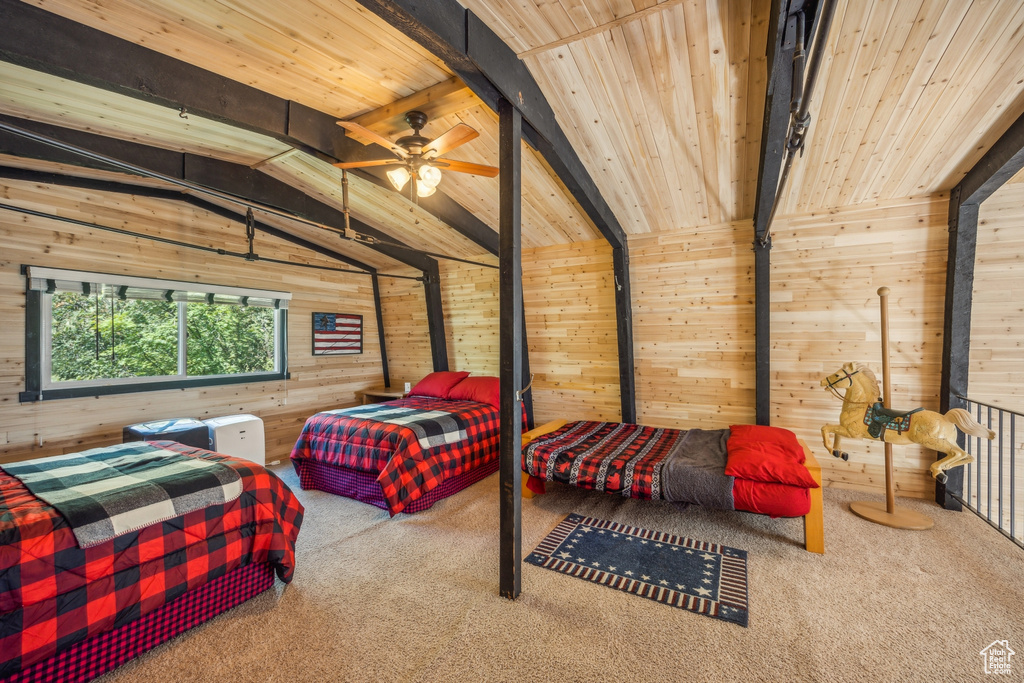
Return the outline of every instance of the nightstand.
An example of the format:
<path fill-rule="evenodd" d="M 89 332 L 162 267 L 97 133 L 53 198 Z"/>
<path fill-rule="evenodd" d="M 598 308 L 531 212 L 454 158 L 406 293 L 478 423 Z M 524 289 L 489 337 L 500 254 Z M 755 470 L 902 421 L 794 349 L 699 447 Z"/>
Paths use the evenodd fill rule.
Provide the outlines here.
<path fill-rule="evenodd" d="M 363 390 L 355 393 L 362 395 L 362 404 L 367 404 L 376 403 L 404 398 L 406 394 L 402 388 L 387 388 L 382 387 Z"/>

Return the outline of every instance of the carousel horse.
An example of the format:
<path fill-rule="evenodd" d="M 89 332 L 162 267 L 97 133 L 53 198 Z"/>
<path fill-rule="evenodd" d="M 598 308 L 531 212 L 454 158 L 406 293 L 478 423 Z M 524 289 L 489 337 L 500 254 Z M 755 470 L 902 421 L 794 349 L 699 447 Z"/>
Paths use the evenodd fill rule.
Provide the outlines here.
<path fill-rule="evenodd" d="M 847 437 L 882 441 L 900 445 L 915 443 L 947 455 L 930 466 L 932 476 L 941 482 L 946 482 L 945 470 L 973 462 L 974 458 L 956 444 L 957 428 L 967 434 L 991 440 L 996 434 L 975 421 L 966 409 L 951 409 L 945 415 L 920 408 L 905 412 L 886 409 L 882 406 L 877 381 L 870 369 L 858 363 L 846 363 L 840 370 L 822 380 L 820 385 L 844 401 L 838 425 L 824 425 L 821 431 L 825 448 L 834 456 L 848 459 L 848 454 L 840 451 L 840 437 Z M 843 396 L 838 392 L 843 389 L 847 390 Z"/>

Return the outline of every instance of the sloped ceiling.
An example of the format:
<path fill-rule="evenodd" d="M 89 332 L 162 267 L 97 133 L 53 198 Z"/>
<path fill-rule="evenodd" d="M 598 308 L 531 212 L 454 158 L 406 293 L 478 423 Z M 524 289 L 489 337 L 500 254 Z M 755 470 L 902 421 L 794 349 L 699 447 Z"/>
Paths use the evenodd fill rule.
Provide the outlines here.
<path fill-rule="evenodd" d="M 232 2 L 115 0 L 101 3 L 76 0 L 32 3 L 45 10 L 251 86 L 344 119 L 355 118 L 453 77 L 436 59 L 354 2 Z M 278 140 L 178 112 L 7 63 L 0 63 L 0 113 L 259 167 L 261 171 L 337 208 L 342 208 L 341 171 L 303 152 L 274 158 L 291 148 Z M 404 196 L 350 174 L 352 216 L 416 248 L 461 258 L 488 260 L 486 250 L 451 229 Z M 523 245 L 532 247 L 599 238 L 597 231 L 562 185 L 527 146 L 524 156 L 523 197 Z M 481 137 L 455 150 L 450 157 L 497 166 L 497 117 L 471 94 L 459 111 L 429 121 L 422 134 L 433 138 L 462 120 L 478 130 Z M 498 180 L 446 171 L 440 188 L 495 231 L 498 224 Z"/>
<path fill-rule="evenodd" d="M 770 0 L 461 0 L 520 55 L 551 103 L 565 132 L 627 234 L 684 230 L 753 217 L 764 102 Z M 1024 109 L 1024 0 L 901 0 L 897 2 L 840 0 L 812 108 L 813 120 L 805 149 L 783 198 L 782 213 L 802 213 L 949 190 Z M 150 0 L 36 0 L 31 4 L 227 77 L 342 118 L 355 118 L 452 77 L 441 62 L 352 0 Z M 7 65 L 4 69 L 0 111 L 224 158 L 263 161 L 284 150 L 280 142 L 236 131 L 216 131 L 200 120 L 183 121 L 174 112 L 142 113 L 131 103 L 72 84 L 41 80 Z M 530 149 L 524 156 L 523 245 L 529 247 L 598 238 L 594 227 Z M 479 256 L 483 251 L 401 196 L 366 183 L 353 182 L 353 209 L 363 220 L 416 246 L 429 245 L 458 256 Z M 423 133 L 433 137 L 462 120 L 482 133 L 452 156 L 480 163 L 497 164 L 497 120 L 486 107 L 472 100 L 466 108 L 431 121 Z M 303 154 L 265 164 L 264 171 L 327 201 L 339 202 L 338 174 L 326 164 Z M 497 180 L 446 173 L 441 188 L 491 227 L 497 228 Z"/>
<path fill-rule="evenodd" d="M 768 0 L 522 0 L 461 0 L 522 57 L 554 108 L 559 121 L 625 229 L 630 233 L 683 229 L 752 217 L 763 111 Z M 821 76 L 812 101 L 812 123 L 804 156 L 797 160 L 781 213 L 818 211 L 865 202 L 928 194 L 951 188 L 1024 109 L 1024 2 L 975 0 L 839 0 Z"/>

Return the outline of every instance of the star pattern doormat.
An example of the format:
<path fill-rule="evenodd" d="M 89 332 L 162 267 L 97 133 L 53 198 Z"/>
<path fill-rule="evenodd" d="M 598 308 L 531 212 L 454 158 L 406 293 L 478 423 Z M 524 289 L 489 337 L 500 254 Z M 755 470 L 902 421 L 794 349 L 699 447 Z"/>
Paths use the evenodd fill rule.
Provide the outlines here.
<path fill-rule="evenodd" d="M 743 550 L 570 513 L 525 559 L 529 563 L 653 600 L 675 607 L 746 626 L 748 621 L 747 553 Z"/>

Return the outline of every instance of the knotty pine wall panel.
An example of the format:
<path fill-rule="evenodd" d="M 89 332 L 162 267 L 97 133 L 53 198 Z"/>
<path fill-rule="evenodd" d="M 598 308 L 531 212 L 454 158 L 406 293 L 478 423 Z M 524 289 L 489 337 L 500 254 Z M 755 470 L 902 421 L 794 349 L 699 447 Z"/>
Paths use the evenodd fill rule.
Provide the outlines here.
<path fill-rule="evenodd" d="M 939 408 L 947 232 L 948 195 L 942 194 L 780 218 L 775 222 L 772 252 L 772 352 L 772 424 L 794 430 L 816 452 L 827 485 L 876 491 L 884 486 L 884 448 L 878 442 L 843 440 L 841 448 L 851 454 L 848 462 L 833 458 L 822 445 L 820 426 L 837 423 L 842 405 L 820 386 L 820 380 L 850 361 L 862 362 L 872 369 L 882 386 L 878 287 L 889 286 L 891 404 L 894 409 Z M 930 498 L 935 484 L 927 472 L 935 453 L 916 446 L 893 447 L 897 495 Z"/>
<path fill-rule="evenodd" d="M 526 319 L 531 368 L 535 376 L 533 388 L 537 423 L 557 418 L 614 420 L 620 417 L 617 350 L 611 250 L 603 239 L 567 245 L 523 250 L 523 276 Z M 440 261 L 440 267 L 449 367 L 479 375 L 497 375 L 499 371 L 498 270 L 458 262 Z M 381 286 L 389 362 L 393 378 L 408 377 L 413 383 L 431 370 L 422 284 L 397 281 Z"/>
<path fill-rule="evenodd" d="M 638 421 L 651 426 L 682 428 L 721 428 L 754 421 L 754 332 L 752 228 L 749 221 L 737 221 L 684 232 L 663 232 L 629 238 Z"/>
<path fill-rule="evenodd" d="M 403 382 L 416 383 L 432 370 L 432 360 L 423 283 L 414 280 L 381 278 L 379 282 L 382 314 L 391 386 L 400 388 Z M 423 274 L 415 269 L 402 267 L 387 272 L 418 277 Z"/>
<path fill-rule="evenodd" d="M 971 327 L 971 348 L 968 391 L 970 398 L 1002 406 L 1024 414 L 1024 297 L 1024 183 L 1007 183 L 980 206 Z M 1019 432 L 1024 436 L 1024 427 Z"/>
<path fill-rule="evenodd" d="M 316 411 L 355 404 L 357 390 L 380 384 L 381 370 L 371 283 L 368 277 L 236 259 L 7 211 L 0 211 L 0 316 L 5 326 L 0 342 L 0 462 L 52 455 L 120 442 L 122 425 L 161 418 L 186 416 L 200 418 L 237 413 L 253 413 L 265 421 L 268 462 L 287 457 L 305 419 Z M 19 269 L 24 264 L 289 291 L 293 294 L 289 314 L 289 380 L 48 401 L 20 404 L 17 394 L 25 389 L 25 281 Z M 238 251 L 245 251 L 244 226 L 185 204 L 126 194 L 109 193 L 0 179 L 0 195 L 6 203 L 162 237 Z M 364 322 L 364 353 L 357 355 L 314 358 L 311 354 L 311 314 L 316 311 L 362 314 Z M 332 266 L 342 265 L 273 238 L 257 234 L 256 252 L 276 258 Z"/>
<path fill-rule="evenodd" d="M 439 261 L 449 369 L 470 372 L 474 375 L 498 376 L 499 372 L 499 324 L 498 269 L 490 268 L 452 261 Z M 487 258 L 482 260 L 497 262 L 497 258 Z"/>
<path fill-rule="evenodd" d="M 523 250 L 523 281 L 531 370 L 535 375 L 533 387 L 535 419 L 538 425 L 556 418 L 616 421 L 620 419 L 620 398 L 612 249 L 603 239 L 565 245 Z"/>

